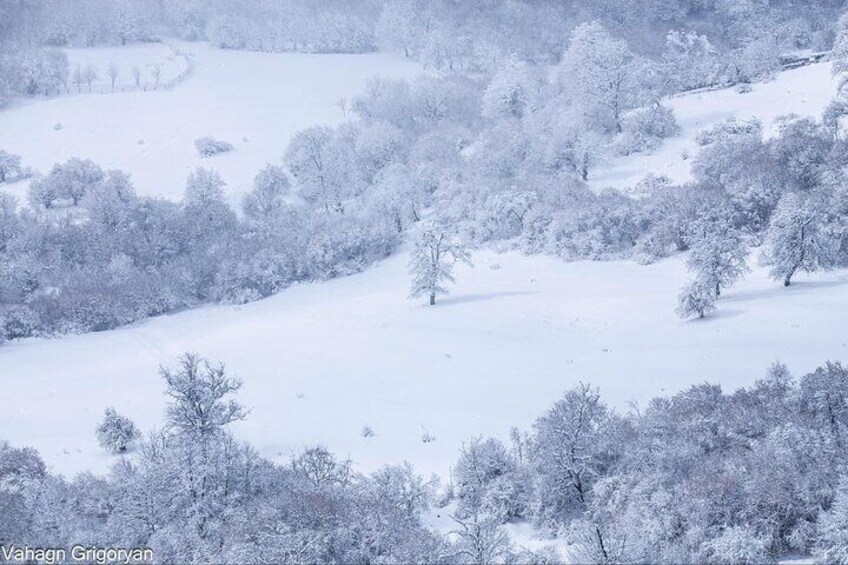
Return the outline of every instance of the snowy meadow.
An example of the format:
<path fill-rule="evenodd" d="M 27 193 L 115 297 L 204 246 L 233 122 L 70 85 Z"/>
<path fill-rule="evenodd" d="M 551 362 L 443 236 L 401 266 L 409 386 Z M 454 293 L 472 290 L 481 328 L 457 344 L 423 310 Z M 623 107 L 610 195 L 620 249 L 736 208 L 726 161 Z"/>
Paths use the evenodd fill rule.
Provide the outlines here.
<path fill-rule="evenodd" d="M 844 2 L 636 2 L 264 1 L 255 2 L 107 0 L 13 2 L 0 0 L 0 503 L 0 563 L 44 562 L 70 548 L 139 550 L 141 563 L 706 563 L 848 562 L 848 337 L 844 316 L 848 309 L 848 18 Z"/>

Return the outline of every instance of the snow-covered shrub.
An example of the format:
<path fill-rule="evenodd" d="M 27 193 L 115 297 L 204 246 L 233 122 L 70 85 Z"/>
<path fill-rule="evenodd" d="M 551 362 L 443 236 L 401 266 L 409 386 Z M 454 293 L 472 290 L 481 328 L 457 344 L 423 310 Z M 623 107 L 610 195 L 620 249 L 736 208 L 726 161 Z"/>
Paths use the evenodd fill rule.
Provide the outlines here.
<path fill-rule="evenodd" d="M 707 313 L 715 310 L 715 303 L 718 297 L 715 285 L 712 281 L 697 278 L 684 288 L 679 296 L 678 301 L 677 313 L 684 318 L 696 316 L 703 319 Z"/>
<path fill-rule="evenodd" d="M 41 326 L 41 320 L 39 316 L 33 309 L 26 305 L 14 305 L 0 310 L 0 333 L 5 339 L 9 340 L 19 338 L 31 337 L 37 335 Z"/>
<path fill-rule="evenodd" d="M 649 107 L 635 110 L 624 117 L 622 127 L 622 133 L 615 139 L 617 154 L 623 155 L 652 150 L 658 147 L 664 139 L 680 134 L 680 128 L 675 119 L 673 110 L 666 106 L 658 104 Z"/>
<path fill-rule="evenodd" d="M 757 118 L 745 119 L 739 119 L 732 117 L 715 125 L 705 129 L 698 133 L 695 138 L 698 145 L 705 146 L 713 143 L 728 136 L 745 135 L 750 135 L 758 137 L 762 134 L 762 124 Z"/>
<path fill-rule="evenodd" d="M 195 140 L 194 145 L 200 156 L 204 158 L 231 151 L 233 148 L 233 144 L 207 136 Z"/>
<path fill-rule="evenodd" d="M 20 156 L 0 150 L 0 184 L 7 182 L 14 182 L 26 178 L 31 177 L 33 173 L 32 169 L 22 166 Z"/>
<path fill-rule="evenodd" d="M 481 510 L 502 523 L 521 519 L 527 516 L 532 497 L 532 481 L 528 473 L 524 472 L 524 469 L 517 468 L 493 479 L 486 485 L 481 502 Z"/>
<path fill-rule="evenodd" d="M 730 526 L 718 537 L 703 543 L 703 549 L 707 556 L 706 561 L 712 563 L 730 563 L 742 565 L 754 565 L 774 563 L 775 561 L 768 551 L 766 541 L 748 527 L 744 526 Z"/>
<path fill-rule="evenodd" d="M 105 449 L 116 454 L 126 452 L 131 445 L 131 443 L 140 437 L 140 432 L 132 421 L 128 418 L 117 413 L 114 408 L 106 408 L 104 418 L 97 428 L 97 436 L 99 444 Z"/>

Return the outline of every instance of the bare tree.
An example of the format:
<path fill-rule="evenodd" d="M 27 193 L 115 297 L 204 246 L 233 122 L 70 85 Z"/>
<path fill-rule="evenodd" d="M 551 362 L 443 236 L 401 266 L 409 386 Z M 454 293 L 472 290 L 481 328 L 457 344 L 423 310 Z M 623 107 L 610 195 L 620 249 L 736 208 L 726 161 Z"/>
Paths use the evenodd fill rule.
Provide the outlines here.
<path fill-rule="evenodd" d="M 92 64 L 88 64 L 83 71 L 84 79 L 88 87 L 89 92 L 91 92 L 93 82 L 97 79 L 98 75 L 96 68 Z"/>
<path fill-rule="evenodd" d="M 502 529 L 496 520 L 490 517 L 480 517 L 476 511 L 466 519 L 461 519 L 455 516 L 450 517 L 458 524 L 459 528 L 453 532 L 457 538 L 457 544 L 458 554 L 471 563 L 481 565 L 501 561 L 510 551 L 510 543 L 508 535 Z"/>
<path fill-rule="evenodd" d="M 348 98 L 344 96 L 342 96 L 336 101 L 335 105 L 340 108 L 342 112 L 344 117 L 346 117 L 346 113 L 348 102 Z"/>
<path fill-rule="evenodd" d="M 117 78 L 118 78 L 119 72 L 118 68 L 115 62 L 111 61 L 108 66 L 107 71 L 111 86 L 111 90 L 114 91 Z"/>
<path fill-rule="evenodd" d="M 154 80 L 154 89 L 158 89 L 161 80 L 162 74 L 162 68 L 161 64 L 156 64 L 152 69 L 151 74 Z"/>
<path fill-rule="evenodd" d="M 81 87 L 84 81 L 84 75 L 82 67 L 80 65 L 76 65 L 74 70 L 73 77 L 74 83 L 78 90 L 78 92 L 81 92 Z"/>
<path fill-rule="evenodd" d="M 135 65 L 132 69 L 132 74 L 133 78 L 136 88 L 141 88 L 141 71 L 139 67 Z"/>

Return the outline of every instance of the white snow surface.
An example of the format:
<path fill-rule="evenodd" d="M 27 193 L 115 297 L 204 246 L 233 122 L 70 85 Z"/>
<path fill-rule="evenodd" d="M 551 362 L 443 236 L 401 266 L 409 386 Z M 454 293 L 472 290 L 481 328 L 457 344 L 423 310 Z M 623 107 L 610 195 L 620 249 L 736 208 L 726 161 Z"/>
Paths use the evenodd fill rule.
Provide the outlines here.
<path fill-rule="evenodd" d="M 397 254 L 361 274 L 322 283 L 297 286 L 268 299 L 241 306 L 209 306 L 102 333 L 9 342 L 0 349 L 3 407 L 0 411 L 0 437 L 37 448 L 54 470 L 71 473 L 89 469 L 104 471 L 115 459 L 97 447 L 94 430 L 106 406 L 113 406 L 146 429 L 159 425 L 164 411 L 163 384 L 156 368 L 188 350 L 222 362 L 245 383 L 238 398 L 252 413 L 234 428 L 237 435 L 253 443 L 264 455 L 283 462 L 307 445 L 319 443 L 354 461 L 359 471 L 373 470 L 384 463 L 410 461 L 421 471 L 446 477 L 462 443 L 479 434 L 506 438 L 510 426 L 526 427 L 568 388 L 583 380 L 600 387 L 604 400 L 621 409 L 708 380 L 732 388 L 751 384 L 777 358 L 799 374 L 829 360 L 848 360 L 844 313 L 848 310 L 848 272 L 799 277 L 792 287 L 784 288 L 757 269 L 722 298 L 719 312 L 706 320 L 682 321 L 674 314 L 676 295 L 688 276 L 679 257 L 646 267 L 629 262 L 567 262 L 551 257 L 479 252 L 474 269 L 460 268 L 454 293 L 434 307 L 407 299 L 406 256 Z M 374 437 L 360 436 L 364 425 L 374 428 Z M 432 443 L 421 442 L 425 431 L 436 438 Z"/>
<path fill-rule="evenodd" d="M 474 270 L 460 266 L 452 295 L 433 308 L 407 299 L 406 255 L 401 253 L 356 276 L 294 287 L 268 299 L 242 306 L 208 306 L 101 333 L 11 342 L 0 347 L 0 438 L 37 448 L 54 471 L 70 474 L 86 470 L 104 472 L 116 459 L 98 448 L 94 431 L 106 406 L 113 406 L 147 430 L 160 425 L 165 401 L 157 368 L 189 350 L 222 362 L 245 383 L 238 399 L 252 411 L 246 421 L 233 426 L 236 435 L 253 443 L 264 455 L 282 462 L 306 446 L 319 443 L 354 461 L 361 472 L 408 459 L 421 472 L 447 476 L 462 443 L 479 434 L 505 438 L 510 426 L 526 427 L 568 388 L 581 381 L 599 386 L 605 400 L 620 409 L 709 380 L 731 388 L 752 384 L 776 358 L 785 361 L 797 375 L 828 360 L 848 360 L 848 271 L 802 276 L 785 289 L 758 267 L 719 301 L 719 311 L 704 321 L 682 321 L 673 313 L 678 292 L 688 277 L 680 257 L 644 267 L 630 262 L 565 262 L 553 257 L 478 252 Z M 370 75 L 410 76 L 420 71 L 416 65 L 385 55 L 289 55 L 220 51 L 201 44 L 179 44 L 181 49 L 194 51 L 198 72 L 169 91 L 74 95 L 19 104 L 0 113 L 0 146 L 42 170 L 71 156 L 90 157 L 102 165 L 128 170 L 142 193 L 178 198 L 188 173 L 199 164 L 221 171 L 233 197 L 247 189 L 259 167 L 280 157 L 290 136 L 301 127 L 343 120 L 336 99 L 357 93 Z M 832 94 L 828 63 L 790 71 L 744 95 L 730 90 L 687 95 L 671 101 L 684 132 L 651 155 L 637 155 L 611 162 L 592 179 L 595 184 L 628 186 L 650 172 L 682 180 L 689 168 L 680 155 L 701 129 L 730 116 L 758 115 L 768 128 L 776 116 L 790 112 L 819 115 Z M 235 144 L 233 153 L 203 160 L 194 153 L 193 140 L 209 134 Z M 360 434 L 366 424 L 376 433 L 368 439 Z M 23 192 L 24 182 L 5 189 Z"/>
<path fill-rule="evenodd" d="M 678 136 L 668 139 L 654 152 L 611 159 L 607 164 L 590 173 L 589 184 L 595 191 L 607 188 L 626 189 L 632 187 L 649 174 L 668 177 L 673 183 L 682 183 L 691 180 L 689 160 L 697 154 L 700 148 L 695 141 L 697 134 L 709 127 L 730 118 L 744 119 L 757 118 L 762 122 L 765 136 L 769 137 L 776 133 L 775 122 L 778 117 L 792 114 L 819 117 L 836 92 L 836 83 L 831 74 L 831 63 L 822 62 L 783 72 L 771 81 L 751 85 L 751 92 L 739 92 L 734 88 L 690 93 L 671 98 L 663 103 L 672 108 L 681 131 Z"/>
<path fill-rule="evenodd" d="M 199 165 L 216 169 L 228 184 L 227 191 L 233 202 L 251 188 L 254 176 L 267 162 L 279 163 L 288 141 L 297 131 L 319 124 L 336 124 L 346 119 L 336 102 L 342 97 L 353 98 L 372 76 L 413 77 L 422 71 L 418 64 L 387 54 L 340 55 L 259 53 L 216 49 L 204 43 L 168 42 L 175 47 L 193 55 L 196 67 L 194 74 L 170 90 L 118 92 L 77 92 L 71 83 L 72 94 L 43 100 L 20 102 L 0 112 L 0 148 L 21 156 L 24 163 L 46 173 L 54 164 L 72 157 L 90 158 L 105 169 L 116 168 L 129 173 L 140 194 L 178 199 L 182 196 L 187 176 Z M 78 62 L 84 66 L 89 62 L 97 66 L 101 82 L 105 80 L 109 60 L 119 65 L 121 81 L 131 80 L 131 69 L 135 64 L 143 68 L 144 81 L 150 81 L 150 67 L 163 62 L 163 83 L 176 74 L 177 62 L 164 44 L 70 50 L 71 73 Z M 234 151 L 211 158 L 200 158 L 194 146 L 195 138 L 211 136 L 234 144 Z M 24 198 L 28 183 L 21 182 L 3 189 Z M 53 130 L 56 123 L 62 123 L 62 129 Z"/>

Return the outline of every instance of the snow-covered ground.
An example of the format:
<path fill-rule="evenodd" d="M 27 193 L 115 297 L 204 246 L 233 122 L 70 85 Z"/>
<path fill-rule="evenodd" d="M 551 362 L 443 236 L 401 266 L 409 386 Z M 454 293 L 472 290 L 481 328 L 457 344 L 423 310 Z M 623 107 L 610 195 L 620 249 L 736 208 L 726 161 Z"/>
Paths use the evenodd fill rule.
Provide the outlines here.
<path fill-rule="evenodd" d="M 462 442 L 476 435 L 505 435 L 512 425 L 527 426 L 569 387 L 582 380 L 601 386 L 605 400 L 620 408 L 709 379 L 733 388 L 751 383 L 778 357 L 799 373 L 830 359 L 848 360 L 844 313 L 848 305 L 848 272 L 801 277 L 788 290 L 771 281 L 760 268 L 721 298 L 718 313 L 705 321 L 680 321 L 674 314 L 676 295 L 688 276 L 679 257 L 646 267 L 627 262 L 564 262 L 553 257 L 477 254 L 475 270 L 460 268 L 453 295 L 433 309 L 407 299 L 406 257 L 400 254 L 357 276 L 292 288 L 272 298 L 243 306 L 210 306 L 103 333 L 15 342 L 0 347 L 0 438 L 37 448 L 57 472 L 104 471 L 113 460 L 96 445 L 94 430 L 106 406 L 114 406 L 147 429 L 160 424 L 164 399 L 157 367 L 190 350 L 223 362 L 245 382 L 239 399 L 252 410 L 248 420 L 234 429 L 268 456 L 284 460 L 306 445 L 320 443 L 354 460 L 360 470 L 409 459 L 421 471 L 447 475 Z M 280 156 L 289 137 L 301 127 L 344 120 L 336 100 L 359 92 L 370 75 L 413 76 L 418 66 L 386 55 L 290 55 L 219 51 L 200 44 L 176 44 L 195 53 L 197 72 L 171 91 L 73 95 L 20 104 L 0 113 L 0 146 L 42 170 L 73 155 L 131 172 L 140 192 L 178 198 L 187 175 L 197 165 L 213 166 L 224 175 L 233 198 L 248 188 L 257 169 Z M 727 117 L 759 116 L 768 128 L 776 116 L 790 112 L 819 115 L 832 93 L 828 63 L 793 70 L 742 95 L 733 89 L 685 96 L 671 101 L 684 132 L 654 153 L 612 161 L 592 178 L 596 186 L 627 186 L 651 172 L 683 180 L 689 171 L 682 151 L 694 152 L 696 132 Z M 192 141 L 205 134 L 234 143 L 234 153 L 203 160 L 197 158 Z M 117 49 L 97 54 L 101 61 L 121 60 Z M 138 62 L 147 56 L 135 51 L 124 60 Z M 368 439 L 360 434 L 366 424 L 376 433 Z M 22 193 L 25 182 L 5 188 Z"/>
<path fill-rule="evenodd" d="M 422 473 L 436 472 L 445 478 L 463 442 L 476 435 L 494 434 L 505 438 L 511 425 L 527 426 L 567 389 L 582 380 L 600 386 L 604 399 L 621 408 L 710 379 L 731 387 L 749 385 L 778 357 L 800 374 L 829 359 L 848 361 L 845 313 L 848 309 L 848 273 L 840 272 L 800 278 L 790 289 L 779 286 L 758 269 L 721 299 L 716 315 L 701 321 L 681 321 L 674 313 L 676 294 L 687 277 L 682 261 L 673 258 L 647 267 L 628 262 L 564 262 L 553 257 L 483 254 L 476 256 L 476 269 L 460 268 L 454 293 L 435 308 L 407 300 L 406 258 L 400 254 L 359 275 L 296 287 L 271 298 L 242 306 L 211 306 L 151 320 L 115 331 L 8 343 L 0 349 L 3 407 L 0 411 L 0 437 L 37 448 L 56 471 L 105 470 L 113 460 L 96 445 L 94 430 L 106 406 L 112 405 L 147 429 L 159 424 L 163 411 L 163 386 L 156 367 L 189 350 L 223 362 L 245 382 L 239 398 L 251 411 L 248 421 L 236 426 L 237 435 L 252 442 L 264 455 L 284 461 L 308 444 L 320 443 L 352 459 L 363 472 L 388 462 L 411 461 Z M 365 424 L 374 429 L 374 437 L 361 437 Z M 424 432 L 436 437 L 432 443 L 421 442 Z"/>
<path fill-rule="evenodd" d="M 678 184 L 690 180 L 691 174 L 688 159 L 695 156 L 700 148 L 694 140 L 699 132 L 728 118 L 746 119 L 755 117 L 762 121 L 766 137 L 775 134 L 775 118 L 792 113 L 819 117 L 836 92 L 836 83 L 831 75 L 831 63 L 824 62 L 809 65 L 780 73 L 774 81 L 754 84 L 750 92 L 740 92 L 735 88 L 685 94 L 665 101 L 673 110 L 681 131 L 680 135 L 666 140 L 659 149 L 649 154 L 634 154 L 626 157 L 613 159 L 590 175 L 589 183 L 595 191 L 609 187 L 621 189 L 632 187 L 649 174 L 664 175 Z"/>
<path fill-rule="evenodd" d="M 186 177 L 198 165 L 216 168 L 229 184 L 228 191 L 233 200 L 250 188 L 255 174 L 268 162 L 278 163 L 292 134 L 312 125 L 340 123 L 345 118 L 337 102 L 361 92 L 368 79 L 378 75 L 386 77 L 413 77 L 422 70 L 417 64 L 386 54 L 344 55 L 274 54 L 221 50 L 199 43 L 171 42 L 177 48 L 192 55 L 197 71 L 188 79 L 171 90 L 92 93 L 85 92 L 43 100 L 16 103 L 13 107 L 0 111 L 0 148 L 21 155 L 25 164 L 46 172 L 55 163 L 74 156 L 92 159 L 104 168 L 116 168 L 129 172 L 140 194 L 179 198 L 183 193 Z M 144 80 L 149 82 L 151 66 L 163 62 L 179 65 L 166 46 L 157 44 L 135 47 L 76 49 L 69 52 L 72 74 L 76 64 L 95 64 L 103 81 L 109 60 L 119 65 L 121 80 L 126 80 L 136 64 L 144 70 Z M 194 140 L 207 134 L 234 144 L 234 152 L 201 160 L 194 147 Z M 3 189 L 24 197 L 28 183 L 21 182 Z M 176 72 L 166 65 L 163 69 L 163 83 Z"/>

